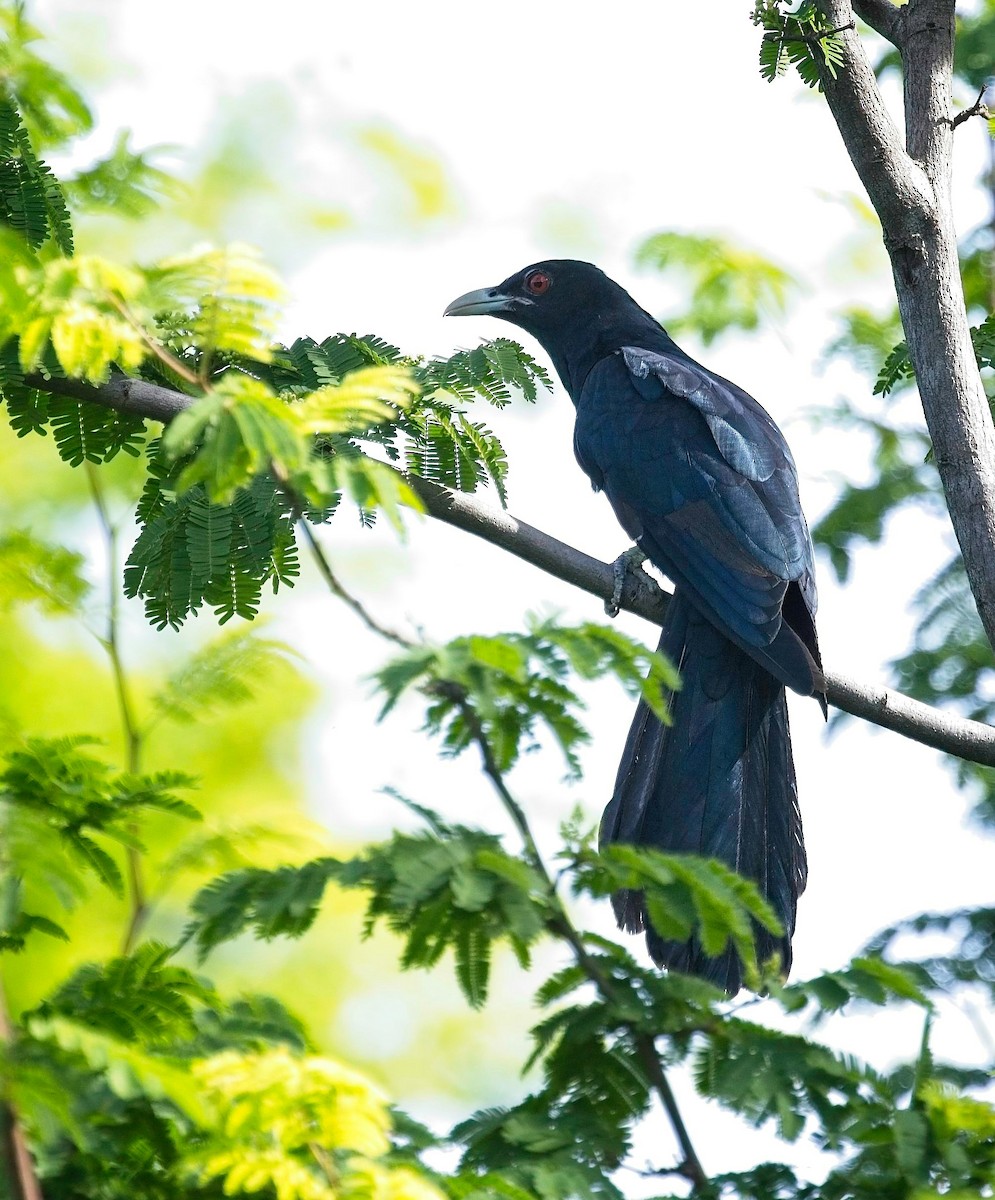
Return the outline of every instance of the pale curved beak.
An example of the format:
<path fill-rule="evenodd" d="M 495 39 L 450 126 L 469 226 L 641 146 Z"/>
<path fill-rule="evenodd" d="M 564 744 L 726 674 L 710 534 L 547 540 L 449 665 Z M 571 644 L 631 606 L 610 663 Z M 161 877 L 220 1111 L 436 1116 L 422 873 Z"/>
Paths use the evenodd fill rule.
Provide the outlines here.
<path fill-rule="evenodd" d="M 512 298 L 503 293 L 496 286 L 468 292 L 460 296 L 448 305 L 444 312 L 443 316 L 497 314 L 510 310 L 523 302 L 523 298 L 519 297 Z"/>

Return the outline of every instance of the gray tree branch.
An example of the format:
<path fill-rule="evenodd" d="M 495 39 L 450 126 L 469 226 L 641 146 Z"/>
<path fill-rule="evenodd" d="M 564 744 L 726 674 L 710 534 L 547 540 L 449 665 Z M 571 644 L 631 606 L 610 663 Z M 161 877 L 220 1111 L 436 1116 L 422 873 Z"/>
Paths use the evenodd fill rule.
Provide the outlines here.
<path fill-rule="evenodd" d="M 452 492 L 430 481 L 409 476 L 408 481 L 432 516 L 498 546 L 553 575 L 605 600 L 611 596 L 614 583 L 613 566 L 587 555 L 504 512 L 489 507 L 470 495 Z M 826 672 L 828 702 L 842 711 L 962 759 L 995 767 L 995 728 L 949 714 L 896 691 L 857 682 L 832 671 Z M 670 596 L 642 571 L 627 573 L 620 606 L 658 625 L 662 622 Z"/>
<path fill-rule="evenodd" d="M 468 494 L 455 492 L 418 476 L 406 476 L 430 516 L 499 547 L 554 576 L 604 600 L 611 598 L 615 581 L 612 567 Z M 995 728 L 949 714 L 894 691 L 858 683 L 831 671 L 826 672 L 828 702 L 838 709 L 946 753 L 987 766 L 995 766 Z M 193 397 L 160 386 L 132 380 L 118 379 L 97 387 L 74 380 L 53 379 L 37 374 L 26 377 L 25 383 L 40 390 L 120 409 L 166 423 L 194 402 Z M 656 624 L 661 625 L 670 596 L 642 571 L 627 572 L 620 606 Z"/>
<path fill-rule="evenodd" d="M 902 51 L 905 80 L 906 145 L 886 109 L 856 30 L 841 34 L 846 59 L 835 75 L 824 66 L 822 80 L 828 104 L 856 170 L 881 221 L 885 246 L 890 256 L 901 317 L 946 500 L 979 613 L 990 643 L 995 647 L 995 432 L 971 342 L 958 260 L 950 194 L 952 134 L 951 86 L 955 0 L 911 0 L 895 17 L 890 4 L 865 2 L 854 7 L 888 28 Z M 820 8 L 833 26 L 845 25 L 855 11 L 850 0 L 820 0 Z"/>
<path fill-rule="evenodd" d="M 888 0 L 853 0 L 853 10 L 859 18 L 898 48 L 901 46 L 901 15 L 904 10 Z"/>
<path fill-rule="evenodd" d="M 48 393 L 99 404 L 116 410 L 167 423 L 192 404 L 195 398 L 166 387 L 117 375 L 98 388 L 81 380 L 50 377 L 40 374 L 30 374 L 25 377 L 25 385 Z"/>

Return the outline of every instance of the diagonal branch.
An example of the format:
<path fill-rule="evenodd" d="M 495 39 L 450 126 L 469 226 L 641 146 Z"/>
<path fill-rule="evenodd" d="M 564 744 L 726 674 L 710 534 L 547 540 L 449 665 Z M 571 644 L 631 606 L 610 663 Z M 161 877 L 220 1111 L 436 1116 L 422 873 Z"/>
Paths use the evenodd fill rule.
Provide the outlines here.
<path fill-rule="evenodd" d="M 456 492 L 415 475 L 405 478 L 432 517 L 478 537 L 603 600 L 611 598 L 615 580 L 611 564 L 604 563 L 469 495 Z M 985 766 L 995 766 L 995 728 L 944 712 L 895 691 L 859 683 L 829 670 L 826 674 L 828 702 L 838 709 L 938 750 Z M 31 387 L 119 409 L 126 398 L 129 411 L 164 423 L 194 403 L 194 398 L 157 385 L 118 380 L 96 388 L 76 380 L 49 379 L 35 374 L 24 381 Z M 661 625 L 669 596 L 644 572 L 628 572 L 625 580 L 620 607 Z M 125 390 L 124 381 L 134 385 Z"/>
<path fill-rule="evenodd" d="M 573 923 L 545 863 L 524 810 L 509 790 L 477 711 L 464 689 L 458 684 L 439 680 L 435 687 L 456 702 L 480 752 L 484 772 L 522 839 L 526 858 L 542 880 L 551 909 L 550 927 L 570 948 L 576 963 L 607 1004 L 619 1007 L 617 989 L 589 954 L 582 935 Z M 675 1173 L 683 1175 L 692 1183 L 692 1195 L 709 1185 L 661 1062 L 654 1037 L 623 1018 L 622 1022 L 628 1031 L 638 1052 L 652 1090 L 656 1091 L 670 1122 L 682 1156 Z M 408 648 L 411 643 L 376 620 L 337 580 L 319 544 L 302 517 L 299 522 L 308 540 L 321 574 L 332 594 L 344 601 L 370 630 L 391 643 Z"/>
<path fill-rule="evenodd" d="M 331 565 L 309 523 L 302 515 L 298 520 L 298 527 L 308 544 L 318 570 L 330 591 L 346 604 L 370 631 L 404 649 L 411 649 L 412 642 L 391 628 L 385 626 L 374 618 L 357 598 L 348 591 L 333 572 Z"/>
<path fill-rule="evenodd" d="M 407 480 L 431 516 L 500 547 L 580 589 L 606 600 L 611 596 L 615 578 L 612 565 L 593 558 L 502 511 L 489 508 L 471 495 L 453 492 L 431 481 L 408 475 Z M 890 689 L 858 682 L 832 671 L 826 671 L 828 702 L 840 710 L 954 756 L 986 766 L 995 766 L 995 727 L 961 718 Z M 661 624 L 670 595 L 643 571 L 627 572 L 620 607 L 656 624 Z"/>
<path fill-rule="evenodd" d="M 901 17 L 904 10 L 888 0 L 853 0 L 853 9 L 857 16 L 879 34 L 899 49 L 902 49 L 902 40 Z"/>
<path fill-rule="evenodd" d="M 844 58 L 842 69 L 833 72 L 827 66 L 822 68 L 821 81 L 829 107 L 851 160 L 887 232 L 891 226 L 905 228 L 915 221 L 923 221 L 928 217 L 933 201 L 931 184 L 924 171 L 907 153 L 901 135 L 885 105 L 872 68 L 855 29 L 849 29 L 840 34 Z M 849 0 L 821 0 L 820 6 L 825 17 L 834 26 L 844 26 L 852 20 L 854 9 Z"/>
<path fill-rule="evenodd" d="M 832 114 L 851 159 L 882 224 L 884 243 L 890 257 L 900 313 L 947 506 L 988 642 L 995 648 L 995 431 L 971 341 L 959 265 L 950 191 L 952 142 L 951 91 L 955 0 L 910 0 L 897 17 L 905 80 L 905 145 L 884 103 L 857 31 L 842 33 L 843 61 L 840 68 L 821 67 L 820 78 Z M 844 25 L 853 15 L 851 0 L 817 0 L 822 14 L 832 26 Z M 891 5 L 871 7 L 878 17 Z"/>

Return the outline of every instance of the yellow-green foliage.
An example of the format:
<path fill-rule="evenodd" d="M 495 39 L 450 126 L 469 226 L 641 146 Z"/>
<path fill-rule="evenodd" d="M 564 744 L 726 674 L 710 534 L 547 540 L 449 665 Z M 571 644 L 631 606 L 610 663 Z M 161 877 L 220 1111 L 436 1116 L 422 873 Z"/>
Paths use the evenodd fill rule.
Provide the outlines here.
<path fill-rule="evenodd" d="M 24 373 L 37 369 L 49 341 L 64 373 L 99 384 L 108 378 L 112 362 L 126 371 L 136 371 L 149 351 L 139 323 L 144 308 L 141 297 L 143 282 L 139 273 L 90 255 L 69 259 L 57 259 L 20 274 L 21 296 L 6 295 L 7 335 L 18 337 L 20 363 Z"/>
<path fill-rule="evenodd" d="M 314 392 L 293 411 L 304 432 L 338 434 L 360 431 L 395 418 L 399 411 L 406 410 L 420 390 L 409 369 L 399 366 L 384 365 L 361 368 L 348 373 L 339 384 L 322 387 Z"/>
<path fill-rule="evenodd" d="M 170 1106 L 188 1122 L 183 1138 L 185 1149 L 175 1166 L 175 1179 L 199 1183 L 220 1180 L 225 1195 L 247 1195 L 272 1189 L 278 1200 L 442 1200 L 443 1193 L 418 1170 L 390 1163 L 392 1123 L 386 1096 L 365 1075 L 335 1059 L 280 1047 L 253 1052 L 226 1051 L 185 1063 L 64 1018 L 31 1017 L 30 1032 L 38 1040 L 53 1043 L 107 1077 L 114 1097 L 122 1101 L 149 1101 Z M 29 1089 L 23 1090 L 26 1101 L 34 1101 Z"/>
<path fill-rule="evenodd" d="M 274 1141 L 286 1150 L 305 1149 L 315 1141 L 333 1150 L 345 1150 L 368 1157 L 380 1157 L 388 1151 L 390 1122 L 384 1095 L 361 1074 L 329 1058 L 299 1057 L 282 1048 L 251 1055 L 227 1052 L 197 1063 L 192 1070 L 209 1103 L 216 1104 L 219 1114 L 216 1127 L 223 1136 L 250 1142 L 258 1138 Z"/>
<path fill-rule="evenodd" d="M 264 265 L 258 252 L 250 246 L 235 244 L 220 249 L 206 248 L 167 259 L 145 271 L 158 311 L 178 310 L 190 314 L 189 332 L 202 353 L 225 351 L 262 361 L 268 361 L 279 313 L 278 304 L 283 297 L 283 288 L 275 274 Z"/>
<path fill-rule="evenodd" d="M 175 258 L 140 272 L 93 255 L 39 261 L 12 235 L 6 235 L 4 249 L 9 264 L 0 273 L 0 341 L 18 337 L 20 365 L 24 373 L 37 369 L 49 342 L 64 374 L 99 383 L 107 379 L 112 363 L 126 372 L 135 372 L 161 341 L 155 325 L 155 312 L 180 313 L 202 354 L 223 350 L 265 361 L 269 357 L 282 289 L 254 251 L 238 246 Z"/>
<path fill-rule="evenodd" d="M 442 1194 L 423 1176 L 408 1167 L 397 1168 L 381 1161 L 390 1149 L 390 1119 L 384 1094 L 358 1072 L 331 1058 L 295 1055 L 283 1048 L 252 1054 L 225 1053 L 195 1063 L 191 1069 L 205 1105 L 214 1114 L 207 1142 L 186 1157 L 187 1168 L 199 1180 L 222 1179 L 226 1195 L 255 1193 L 270 1185 L 281 1200 L 441 1200 Z"/>
<path fill-rule="evenodd" d="M 251 377 L 234 372 L 222 375 L 209 395 L 173 420 L 163 439 L 163 448 L 172 460 L 193 456 L 177 478 L 176 488 L 179 494 L 202 482 L 209 499 L 216 504 L 230 503 L 238 489 L 246 487 L 255 477 L 269 469 L 298 494 L 317 504 L 328 503 L 340 486 L 338 464 L 334 457 L 315 457 L 312 434 L 361 432 L 396 416 L 408 406 L 419 388 L 408 370 L 394 366 L 378 366 L 351 372 L 340 384 L 323 387 L 298 404 L 290 405 L 279 399 L 267 385 Z M 395 476 L 391 491 L 416 508 L 420 506 L 410 488 Z M 362 461 L 363 472 L 380 480 L 388 477 L 368 459 Z"/>

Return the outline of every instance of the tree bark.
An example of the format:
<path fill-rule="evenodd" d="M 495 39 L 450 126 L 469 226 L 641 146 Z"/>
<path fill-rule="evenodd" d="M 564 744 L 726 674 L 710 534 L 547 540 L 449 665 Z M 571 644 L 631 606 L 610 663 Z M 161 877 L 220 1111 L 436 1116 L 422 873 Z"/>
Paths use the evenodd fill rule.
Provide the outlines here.
<path fill-rule="evenodd" d="M 995 430 L 973 350 L 960 275 L 950 193 L 953 128 L 951 94 L 955 0 L 912 0 L 901 8 L 876 0 L 820 0 L 820 8 L 835 29 L 852 21 L 855 10 L 899 48 L 904 66 L 906 139 L 904 144 L 886 109 L 858 34 L 852 28 L 842 34 L 846 61 L 835 77 L 824 67 L 821 76 L 827 100 L 852 162 L 882 223 L 884 242 L 891 261 L 899 308 L 948 509 L 981 620 L 990 644 L 995 647 Z"/>

